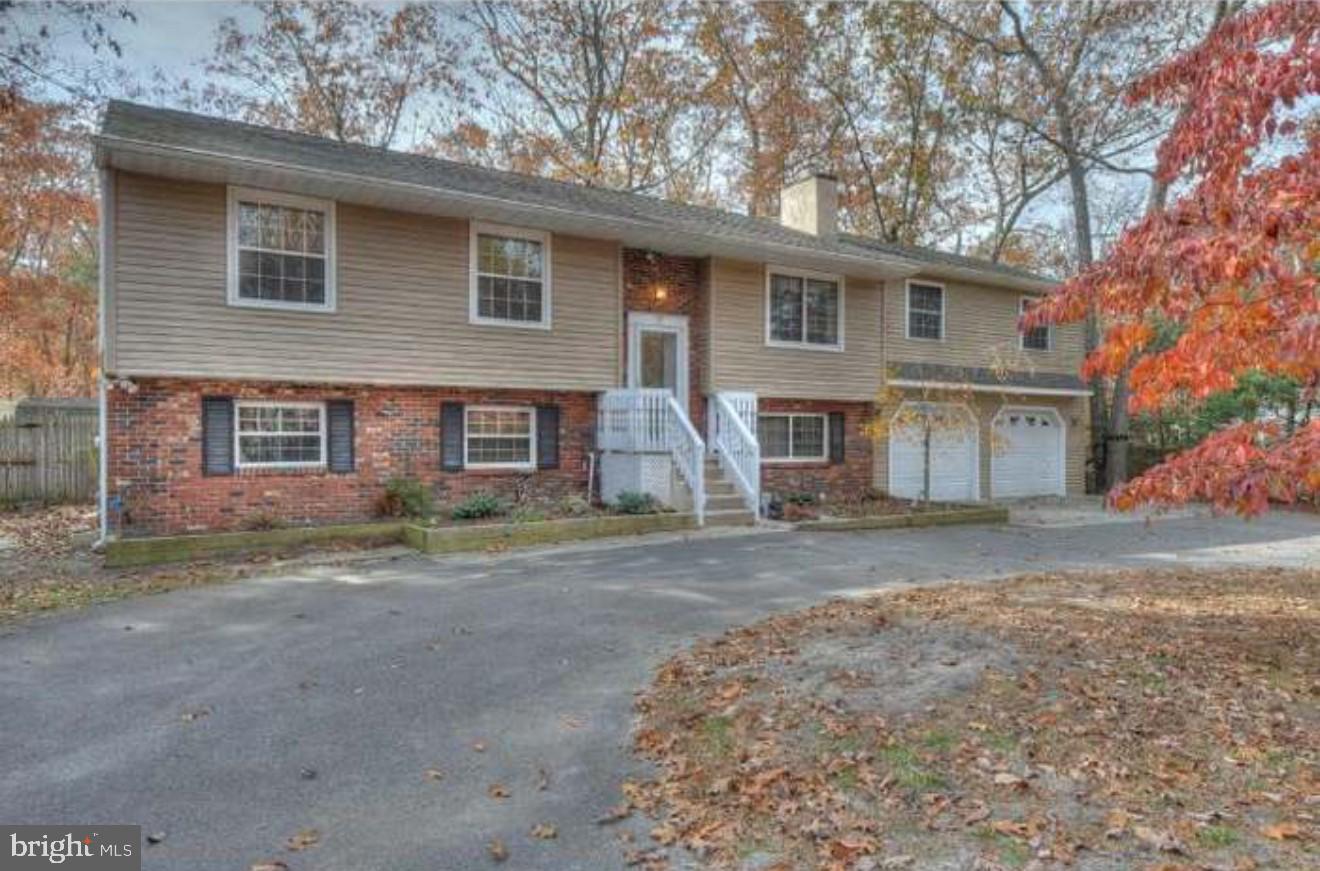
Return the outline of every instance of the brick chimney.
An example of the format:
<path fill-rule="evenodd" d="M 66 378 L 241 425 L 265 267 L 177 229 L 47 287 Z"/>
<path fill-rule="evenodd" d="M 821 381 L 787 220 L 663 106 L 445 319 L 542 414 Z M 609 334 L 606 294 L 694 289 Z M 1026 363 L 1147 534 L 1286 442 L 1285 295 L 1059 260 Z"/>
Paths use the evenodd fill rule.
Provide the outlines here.
<path fill-rule="evenodd" d="M 817 236 L 830 236 L 837 232 L 837 213 L 838 197 L 836 176 L 822 172 L 814 172 L 786 186 L 780 193 L 781 225 Z"/>

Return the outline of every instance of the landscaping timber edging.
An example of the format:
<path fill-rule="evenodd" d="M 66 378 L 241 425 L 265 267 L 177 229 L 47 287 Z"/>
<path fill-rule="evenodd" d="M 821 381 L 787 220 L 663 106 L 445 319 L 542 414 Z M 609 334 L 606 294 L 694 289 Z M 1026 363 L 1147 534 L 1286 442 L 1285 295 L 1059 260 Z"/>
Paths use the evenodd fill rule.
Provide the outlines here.
<path fill-rule="evenodd" d="M 398 542 L 403 536 L 405 524 L 401 521 L 282 528 L 269 530 L 195 534 L 141 538 L 118 539 L 107 542 L 105 549 L 105 565 L 110 568 L 141 566 L 261 551 L 280 550 L 299 546 L 343 542 Z"/>
<path fill-rule="evenodd" d="M 802 521 L 795 524 L 795 529 L 803 531 L 842 531 L 905 528 L 967 524 L 1005 523 L 1009 520 L 1009 510 L 1003 507 L 972 506 L 972 507 L 910 513 L 839 518 L 830 518 Z"/>
<path fill-rule="evenodd" d="M 588 517 L 514 523 L 507 522 L 443 527 L 431 527 L 414 524 L 407 525 L 403 532 L 404 542 L 424 553 L 435 554 L 480 550 L 501 546 L 516 547 L 656 532 L 692 530 L 696 528 L 695 516 L 687 513 L 667 513 L 661 514 Z"/>

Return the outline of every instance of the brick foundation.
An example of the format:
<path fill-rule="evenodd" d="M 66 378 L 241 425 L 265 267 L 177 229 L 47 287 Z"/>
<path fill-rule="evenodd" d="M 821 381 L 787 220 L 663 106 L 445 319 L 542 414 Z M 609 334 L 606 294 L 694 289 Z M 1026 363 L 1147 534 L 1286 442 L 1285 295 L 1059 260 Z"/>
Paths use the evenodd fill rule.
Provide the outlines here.
<path fill-rule="evenodd" d="M 769 494 L 808 493 L 825 502 L 862 498 L 873 485 L 873 441 L 863 428 L 872 416 L 873 404 L 868 402 L 850 402 L 780 399 L 761 397 L 757 406 L 760 413 L 797 412 L 825 414 L 840 412 L 844 414 L 845 430 L 844 462 L 832 465 L 829 461 L 781 463 L 763 460 L 761 476 L 762 492 Z"/>
<path fill-rule="evenodd" d="M 113 388 L 108 395 L 109 485 L 111 530 L 125 536 L 244 529 L 271 519 L 290 525 L 363 521 L 374 518 L 386 482 L 393 477 L 415 477 L 429 487 L 438 504 L 456 501 L 473 492 L 483 490 L 534 501 L 587 496 L 588 457 L 594 438 L 596 399 L 593 393 L 434 388 L 342 387 L 167 379 L 140 379 L 135 392 Z M 203 476 L 201 399 L 210 395 L 239 398 L 304 400 L 353 399 L 355 419 L 355 468 L 353 472 L 248 470 L 222 476 Z M 560 467 L 532 472 L 496 470 L 441 471 L 440 406 L 444 401 L 517 405 L 554 404 L 560 407 Z"/>

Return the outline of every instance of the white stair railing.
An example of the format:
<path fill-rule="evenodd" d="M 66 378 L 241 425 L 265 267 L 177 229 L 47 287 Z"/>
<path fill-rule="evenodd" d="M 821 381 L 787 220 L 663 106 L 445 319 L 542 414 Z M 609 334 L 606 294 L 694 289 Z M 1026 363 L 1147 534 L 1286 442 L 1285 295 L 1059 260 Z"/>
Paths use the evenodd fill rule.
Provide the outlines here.
<path fill-rule="evenodd" d="M 653 388 L 607 390 L 602 394 L 598 408 L 597 444 L 600 450 L 628 453 L 669 453 L 672 463 L 691 491 L 698 525 L 704 524 L 705 503 L 704 468 L 705 444 L 688 417 L 669 390 Z"/>
<path fill-rule="evenodd" d="M 670 452 L 672 461 L 691 491 L 694 511 L 698 526 L 704 525 L 706 494 L 704 479 L 704 459 L 706 450 L 704 442 L 687 416 L 672 395 L 668 396 L 669 418 Z"/>
<path fill-rule="evenodd" d="M 670 391 L 663 389 L 638 389 L 606 390 L 599 401 L 598 444 L 599 449 L 632 453 L 649 452 L 668 452 L 670 448 L 669 418 L 670 414 L 669 402 L 672 398 Z"/>
<path fill-rule="evenodd" d="M 760 459 L 759 442 L 745 421 L 746 408 L 735 407 L 735 402 L 726 393 L 715 393 L 711 401 L 713 443 L 720 466 L 742 495 L 749 510 L 758 515 L 760 510 Z M 753 395 L 751 418 L 755 419 L 755 399 Z"/>

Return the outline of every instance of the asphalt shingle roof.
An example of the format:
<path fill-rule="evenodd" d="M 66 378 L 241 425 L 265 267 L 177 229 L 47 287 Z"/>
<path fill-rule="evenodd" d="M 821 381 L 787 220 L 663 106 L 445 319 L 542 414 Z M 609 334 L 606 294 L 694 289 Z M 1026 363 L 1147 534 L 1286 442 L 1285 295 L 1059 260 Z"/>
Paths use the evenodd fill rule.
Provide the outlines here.
<path fill-rule="evenodd" d="M 235 159 L 283 165 L 383 182 L 405 184 L 462 194 L 493 198 L 525 206 L 551 208 L 654 227 L 657 233 L 676 232 L 748 242 L 796 247 L 812 252 L 873 259 L 880 261 L 957 267 L 1027 280 L 1044 280 L 1026 271 L 929 249 L 892 245 L 849 233 L 823 238 L 788 228 L 774 220 L 711 208 L 668 201 L 653 197 L 474 166 L 454 161 L 348 143 L 186 112 L 112 100 L 106 111 L 98 142 L 107 146 L 128 142 L 179 149 Z"/>
<path fill-rule="evenodd" d="M 1079 376 L 1072 374 L 1023 371 L 1002 371 L 979 367 L 969 367 L 930 363 L 900 362 L 890 366 L 894 378 L 903 380 L 1009 388 L 1014 387 L 1079 390 L 1087 388 Z"/>

